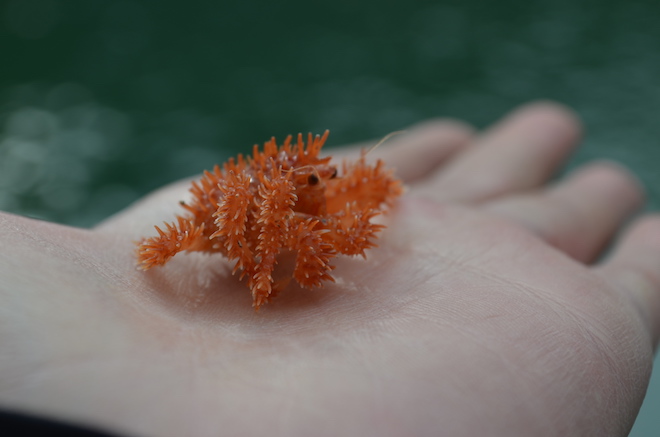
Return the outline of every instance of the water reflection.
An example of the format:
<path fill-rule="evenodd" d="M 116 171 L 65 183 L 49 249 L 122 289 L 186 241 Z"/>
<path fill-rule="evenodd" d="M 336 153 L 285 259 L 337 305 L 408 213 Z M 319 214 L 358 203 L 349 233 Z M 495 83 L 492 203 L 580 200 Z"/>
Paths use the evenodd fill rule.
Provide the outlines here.
<path fill-rule="evenodd" d="M 89 93 L 79 86 L 66 84 L 43 94 L 40 105 L 33 100 L 31 105 L 19 105 L 4 116 L 0 139 L 0 209 L 45 218 L 80 224 L 89 224 L 116 209 L 117 205 L 108 205 L 99 211 L 95 198 L 108 189 L 98 182 L 97 171 L 109 162 L 122 160 L 131 130 L 127 117 L 119 112 L 95 103 L 88 98 Z M 123 199 L 113 198 L 125 202 L 137 197 L 137 193 L 128 186 L 113 188 L 113 192 L 122 192 Z M 28 97 L 38 94 L 37 90 L 20 89 L 15 92 L 26 101 Z"/>

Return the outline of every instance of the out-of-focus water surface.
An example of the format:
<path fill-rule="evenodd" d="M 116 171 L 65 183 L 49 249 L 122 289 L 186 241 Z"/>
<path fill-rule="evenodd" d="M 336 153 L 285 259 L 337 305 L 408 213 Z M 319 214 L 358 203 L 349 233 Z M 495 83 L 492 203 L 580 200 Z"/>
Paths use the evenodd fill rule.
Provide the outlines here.
<path fill-rule="evenodd" d="M 0 5 L 0 209 L 81 226 L 89 226 L 163 184 L 195 173 L 274 135 L 331 129 L 331 145 L 381 136 L 428 117 L 457 116 L 482 128 L 518 104 L 541 98 L 556 99 L 576 109 L 587 125 L 587 137 L 568 167 L 596 158 L 612 158 L 632 168 L 648 187 L 651 210 L 660 208 L 660 2 L 612 0 L 465 0 L 386 2 L 360 2 L 340 0 L 318 4 L 298 0 L 226 2 L 197 1 L 59 0 L 7 0 Z M 660 436 L 660 424 L 653 415 L 660 411 L 660 367 L 656 366 L 655 378 L 632 436 Z"/>

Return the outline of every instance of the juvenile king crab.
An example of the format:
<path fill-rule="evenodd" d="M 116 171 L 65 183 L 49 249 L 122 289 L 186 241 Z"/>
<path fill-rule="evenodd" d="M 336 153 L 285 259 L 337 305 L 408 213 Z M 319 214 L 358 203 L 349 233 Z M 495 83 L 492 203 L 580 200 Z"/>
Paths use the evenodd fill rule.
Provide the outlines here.
<path fill-rule="evenodd" d="M 401 183 L 380 159 L 373 165 L 366 164 L 365 152 L 354 162 L 343 161 L 340 171 L 330 163 L 331 157 L 318 157 L 328 135 L 328 130 L 322 136 L 308 134 L 306 146 L 302 134 L 298 134 L 297 143 L 292 146 L 290 135 L 279 148 L 274 137 L 265 143 L 262 152 L 255 144 L 252 156 L 232 158 L 220 168 L 217 164 L 212 172 L 206 171 L 200 181 L 191 183 L 192 201 L 180 203 L 188 214 L 176 216 L 176 221 L 165 224 L 164 230 L 156 226 L 158 235 L 138 242 L 137 254 L 139 268 L 146 270 L 166 263 L 177 253 L 183 251 L 220 252 L 230 260 L 236 260 L 233 273 L 240 272 L 240 279 L 247 277 L 247 284 L 252 293 L 253 305 L 256 310 L 273 297 L 293 278 L 304 288 L 320 287 L 324 281 L 333 281 L 331 259 L 339 254 L 366 256 L 364 250 L 375 246 L 376 233 L 385 227 L 381 224 L 372 223 L 372 219 L 382 213 L 403 192 Z M 289 277 L 275 281 L 273 275 L 280 253 L 287 249 L 295 254 L 295 266 Z"/>

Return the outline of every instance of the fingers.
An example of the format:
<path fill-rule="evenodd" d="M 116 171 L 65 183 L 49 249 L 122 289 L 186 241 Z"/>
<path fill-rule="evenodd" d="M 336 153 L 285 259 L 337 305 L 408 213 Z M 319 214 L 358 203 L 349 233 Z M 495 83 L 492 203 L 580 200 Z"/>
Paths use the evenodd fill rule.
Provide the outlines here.
<path fill-rule="evenodd" d="M 423 187 L 424 193 L 440 201 L 478 202 L 537 186 L 547 180 L 556 170 L 575 147 L 580 136 L 581 129 L 576 117 L 567 109 L 554 103 L 536 103 L 522 107 L 488 130 L 472 147 L 446 166 L 435 178 Z"/>
<path fill-rule="evenodd" d="M 414 182 L 427 176 L 436 170 L 441 165 L 467 146 L 473 138 L 473 129 L 468 125 L 459 121 L 446 119 L 438 119 L 424 122 L 414 126 L 400 134 L 392 137 L 370 153 L 369 158 L 380 158 L 391 168 L 395 170 L 397 176 L 407 183 Z M 375 145 L 377 141 L 369 141 L 326 151 L 337 161 L 344 159 L 353 160 L 359 158 L 361 150 L 368 150 Z"/>
<path fill-rule="evenodd" d="M 654 348 L 657 346 L 660 335 L 660 215 L 654 214 L 643 218 L 637 221 L 623 237 L 616 247 L 612 255 L 598 270 L 608 280 L 620 286 L 620 290 L 626 298 L 630 300 L 641 316 L 643 321 L 647 324 Z"/>
<path fill-rule="evenodd" d="M 466 146 L 472 138 L 473 130 L 466 124 L 451 120 L 439 120 L 425 122 L 414 127 L 407 133 L 394 137 L 382 146 L 386 150 L 378 150 L 378 156 L 384 160 L 389 166 L 394 168 L 398 177 L 409 183 L 424 178 L 436 170 L 440 165 Z"/>
<path fill-rule="evenodd" d="M 538 193 L 494 200 L 483 205 L 485 209 L 520 223 L 554 246 L 581 262 L 592 262 L 627 217 L 639 208 L 643 202 L 643 192 L 637 180 L 623 168 L 612 163 L 602 162 L 589 165 L 577 171 L 561 182 Z"/>

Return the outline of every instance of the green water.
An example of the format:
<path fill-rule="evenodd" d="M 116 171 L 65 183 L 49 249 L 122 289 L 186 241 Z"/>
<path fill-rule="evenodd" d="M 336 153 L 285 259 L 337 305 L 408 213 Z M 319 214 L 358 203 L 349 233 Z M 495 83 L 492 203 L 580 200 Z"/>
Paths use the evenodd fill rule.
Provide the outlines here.
<path fill-rule="evenodd" d="M 557 99 L 575 108 L 587 126 L 586 142 L 567 166 L 574 166 L 596 158 L 613 158 L 632 168 L 648 186 L 651 209 L 660 210 L 660 25 L 660 1 L 562 0 L 555 1 L 469 0 L 455 1 L 355 2 L 250 1 L 232 4 L 212 1 L 11 0 L 0 3 L 0 209 L 87 227 L 164 183 L 192 174 L 273 135 L 331 129 L 331 145 L 381 136 L 428 117 L 457 116 L 482 128 L 518 104 L 537 98 Z M 655 379 L 632 436 L 660 436 L 660 367 L 656 365 Z"/>

